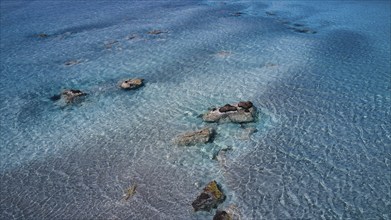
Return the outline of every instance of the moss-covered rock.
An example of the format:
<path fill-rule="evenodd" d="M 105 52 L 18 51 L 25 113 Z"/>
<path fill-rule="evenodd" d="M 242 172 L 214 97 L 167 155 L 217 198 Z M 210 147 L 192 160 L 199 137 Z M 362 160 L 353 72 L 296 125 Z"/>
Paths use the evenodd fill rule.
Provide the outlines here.
<path fill-rule="evenodd" d="M 215 180 L 213 180 L 204 188 L 202 193 L 193 201 L 192 206 L 195 212 L 196 211 L 209 211 L 214 208 L 215 208 L 225 200 L 225 196 L 224 193 L 223 193 Z"/>

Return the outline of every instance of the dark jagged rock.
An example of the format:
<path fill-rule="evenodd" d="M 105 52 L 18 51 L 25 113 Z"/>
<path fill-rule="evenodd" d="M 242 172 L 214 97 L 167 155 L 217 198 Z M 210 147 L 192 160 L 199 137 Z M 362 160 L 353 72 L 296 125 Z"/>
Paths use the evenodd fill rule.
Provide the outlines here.
<path fill-rule="evenodd" d="M 202 193 L 192 202 L 192 206 L 195 212 L 196 211 L 209 211 L 214 208 L 215 208 L 225 200 L 225 196 L 224 193 L 223 193 L 215 180 L 213 180 L 204 188 Z"/>
<path fill-rule="evenodd" d="M 255 120 L 256 110 L 252 103 L 248 101 L 249 102 L 238 102 L 240 103 L 230 105 L 228 104 L 224 106 L 219 108 L 215 108 L 208 112 L 203 115 L 203 120 L 206 122 L 225 122 L 242 123 L 251 122 Z"/>
<path fill-rule="evenodd" d="M 191 132 L 188 132 L 178 136 L 175 141 L 176 144 L 179 145 L 183 146 L 194 145 L 200 143 L 204 143 L 211 142 L 213 138 L 215 131 L 211 128 L 205 128 L 203 129 Z"/>
<path fill-rule="evenodd" d="M 217 209 L 215 216 L 214 214 L 213 220 L 232 220 L 232 218 L 226 211 L 218 210 Z"/>
<path fill-rule="evenodd" d="M 75 101 L 75 100 L 79 98 L 87 95 L 87 94 L 79 90 L 71 89 L 67 90 L 66 90 L 61 93 L 61 99 L 62 99 L 67 103 L 71 103 Z"/>
<path fill-rule="evenodd" d="M 134 78 L 136 79 L 128 79 L 121 82 L 120 85 L 121 88 L 127 90 L 135 89 L 141 87 L 143 84 L 144 79 L 138 78 Z"/>
<path fill-rule="evenodd" d="M 227 104 L 225 105 L 219 109 L 219 112 L 226 112 L 233 111 L 237 111 L 237 107 L 233 106 L 229 104 Z"/>
<path fill-rule="evenodd" d="M 238 107 L 245 108 L 243 109 L 248 109 L 252 107 L 253 107 L 253 106 L 252 102 L 248 101 L 246 101 L 242 102 L 244 101 L 238 103 Z"/>

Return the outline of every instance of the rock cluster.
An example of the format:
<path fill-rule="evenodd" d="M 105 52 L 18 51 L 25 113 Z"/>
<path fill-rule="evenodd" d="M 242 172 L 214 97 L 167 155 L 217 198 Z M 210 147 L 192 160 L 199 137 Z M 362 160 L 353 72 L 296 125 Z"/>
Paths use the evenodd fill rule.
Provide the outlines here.
<path fill-rule="evenodd" d="M 139 78 L 135 78 L 133 79 L 128 79 L 121 82 L 120 85 L 121 88 L 127 90 L 135 89 L 142 86 L 143 84 L 144 79 Z"/>
<path fill-rule="evenodd" d="M 195 212 L 200 210 L 203 211 L 209 211 L 214 208 L 215 208 L 225 200 L 225 196 L 224 193 L 223 193 L 215 180 L 213 180 L 206 186 L 198 197 L 193 201 L 192 206 Z"/>
<path fill-rule="evenodd" d="M 241 123 L 252 122 L 255 120 L 256 110 L 252 103 L 253 102 L 247 101 L 245 102 L 240 102 L 236 104 L 227 104 L 223 106 L 218 108 L 214 108 L 210 111 L 204 114 L 202 118 L 206 122 L 226 122 Z"/>
<path fill-rule="evenodd" d="M 203 129 L 191 132 L 188 132 L 178 136 L 175 141 L 176 144 L 181 146 L 194 145 L 200 143 L 205 143 L 210 142 L 213 138 L 214 132 L 215 134 L 214 129 L 210 128 L 203 128 Z"/>

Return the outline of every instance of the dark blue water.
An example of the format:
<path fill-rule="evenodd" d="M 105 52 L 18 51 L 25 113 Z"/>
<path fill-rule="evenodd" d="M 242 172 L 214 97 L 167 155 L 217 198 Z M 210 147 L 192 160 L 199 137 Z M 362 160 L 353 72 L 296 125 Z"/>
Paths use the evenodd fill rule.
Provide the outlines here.
<path fill-rule="evenodd" d="M 390 32 L 391 4 L 387 1 L 290 1 L 232 2 L 214 1 L 158 2 L 154 1 L 92 2 L 2 1 L 0 11 L 1 86 L 0 97 L 0 219 L 213 219 L 214 212 L 193 212 L 191 204 L 206 183 L 216 179 L 228 197 L 219 209 L 235 206 L 243 219 L 391 219 L 391 61 Z M 259 130 L 250 136 L 241 126 L 229 124 L 212 125 L 203 123 L 198 116 L 210 107 L 236 102 L 241 100 L 252 100 L 259 110 L 259 121 L 248 126 Z M 176 146 L 172 141 L 177 134 L 211 125 L 218 131 L 213 143 L 185 148 Z M 78 88 L 89 94 L 84 102 L 64 108 L 49 98 L 67 88 Z M 117 82 L 128 77 L 145 77 L 146 85 L 139 90 L 127 92 L 118 89 Z M 125 189 L 133 184 L 138 184 L 135 196 L 127 202 L 122 199 Z M 231 145 L 224 161 L 212 160 L 214 152 Z M 166 33 L 154 36 L 146 32 L 159 28 Z M 77 61 L 75 65 L 67 66 L 66 61 Z M 47 37 L 38 37 L 39 33 L 47 33 Z"/>

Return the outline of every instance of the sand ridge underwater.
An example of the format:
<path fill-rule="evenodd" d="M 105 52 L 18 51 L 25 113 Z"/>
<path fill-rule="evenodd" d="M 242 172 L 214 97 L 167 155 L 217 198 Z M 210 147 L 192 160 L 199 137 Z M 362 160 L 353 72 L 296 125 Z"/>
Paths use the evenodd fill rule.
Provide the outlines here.
<path fill-rule="evenodd" d="M 1 17 L 0 165 L 0 219 L 212 219 L 215 212 L 194 212 L 190 204 L 209 181 L 217 180 L 227 197 L 220 209 L 235 205 L 244 219 L 344 218 L 363 219 L 390 219 L 391 149 L 390 40 L 390 3 L 386 1 L 331 1 L 319 2 L 297 1 L 227 2 L 205 1 L 143 1 L 93 2 L 1 1 Z M 259 110 L 259 121 L 245 126 L 254 126 L 258 131 L 249 137 L 240 125 L 230 124 L 214 125 L 218 134 L 212 143 L 187 147 L 176 147 L 171 141 L 177 134 L 207 126 L 198 116 L 209 108 L 240 101 L 250 99 Z M 49 98 L 66 88 L 77 88 L 90 94 L 82 103 L 63 109 L 57 107 Z M 118 81 L 128 77 L 140 77 L 146 80 L 145 87 L 125 93 L 117 88 Z M 136 194 L 125 203 L 122 199 L 123 193 L 131 184 L 137 184 Z M 223 163 L 212 159 L 217 150 L 231 146 Z M 149 35 L 150 30 L 164 30 L 160 35 Z"/>

